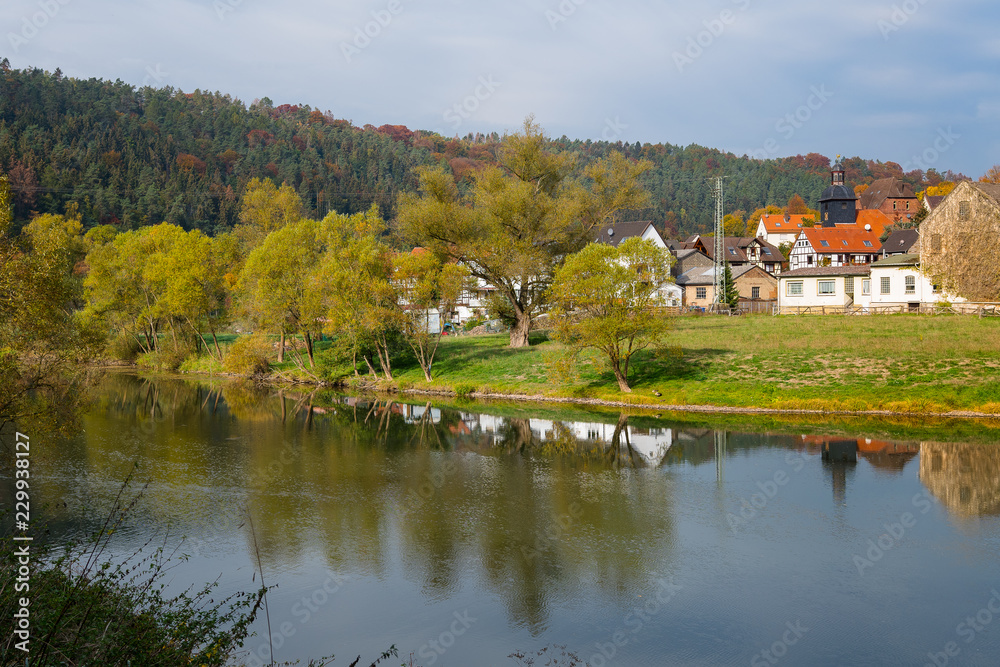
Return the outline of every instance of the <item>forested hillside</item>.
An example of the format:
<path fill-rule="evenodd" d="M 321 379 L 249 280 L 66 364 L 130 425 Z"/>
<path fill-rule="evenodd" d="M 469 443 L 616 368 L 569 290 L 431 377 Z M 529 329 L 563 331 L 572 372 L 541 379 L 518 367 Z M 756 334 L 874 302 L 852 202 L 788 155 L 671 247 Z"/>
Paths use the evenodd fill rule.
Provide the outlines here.
<path fill-rule="evenodd" d="M 14 195 L 14 223 L 20 227 L 36 213 L 63 213 L 70 202 L 76 202 L 85 227 L 111 223 L 125 230 L 165 222 L 211 234 L 231 228 L 237 221 L 241 198 L 250 179 L 266 178 L 292 186 L 304 202 L 308 217 L 320 217 L 330 211 L 355 214 L 377 203 L 388 220 L 393 218 L 398 193 L 416 188 L 415 166 L 447 164 L 461 183 L 479 163 L 491 161 L 498 135 L 474 135 L 452 139 L 399 126 L 360 127 L 302 103 L 274 105 L 266 98 L 248 105 L 225 94 L 131 86 L 121 82 L 73 79 L 36 69 L 12 70 L 5 58 L 0 65 L 0 171 L 9 175 Z M 643 179 L 652 196 L 653 208 L 628 215 L 654 220 L 670 237 L 709 230 L 715 207 L 709 177 L 726 176 L 726 211 L 751 211 L 770 204 L 783 206 L 797 193 L 813 208 L 829 177 L 830 159 L 818 154 L 762 161 L 698 146 L 580 141 L 563 137 L 552 141 L 555 148 L 576 153 L 584 165 L 617 150 L 629 157 L 650 159 L 655 166 Z M 847 182 L 857 186 L 888 175 L 903 177 L 918 189 L 961 175 L 914 171 L 904 175 L 899 165 L 855 158 L 844 160 Z"/>

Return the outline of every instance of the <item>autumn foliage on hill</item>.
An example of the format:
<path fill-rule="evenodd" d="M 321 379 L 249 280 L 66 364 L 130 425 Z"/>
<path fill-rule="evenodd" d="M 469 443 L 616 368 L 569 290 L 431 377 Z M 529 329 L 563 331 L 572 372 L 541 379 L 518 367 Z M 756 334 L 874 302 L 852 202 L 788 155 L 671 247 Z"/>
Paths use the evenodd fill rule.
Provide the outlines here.
<path fill-rule="evenodd" d="M 248 105 L 223 93 L 133 87 L 118 81 L 72 79 L 36 69 L 13 69 L 4 58 L 0 63 L 0 170 L 9 175 L 14 202 L 15 227 L 22 227 L 36 213 L 62 213 L 75 201 L 85 228 L 111 222 L 126 230 L 167 222 L 213 234 L 233 228 L 239 216 L 239 194 L 253 178 L 269 178 L 278 186 L 286 183 L 302 198 L 308 216 L 321 217 L 329 212 L 356 213 L 377 205 L 386 219 L 394 219 L 398 193 L 417 190 L 416 167 L 439 166 L 451 169 L 460 188 L 469 187 L 469 174 L 484 165 L 495 164 L 501 134 L 468 133 L 465 137 L 449 137 L 400 125 L 356 126 L 351 121 L 300 103 L 275 105 L 265 98 Z M 830 158 L 817 153 L 764 161 L 699 146 L 578 140 L 564 137 L 548 139 L 552 150 L 574 153 L 582 167 L 618 152 L 630 160 L 649 160 L 654 167 L 642 177 L 642 184 L 652 195 L 647 209 L 621 213 L 634 219 L 652 219 L 668 237 L 712 230 L 715 205 L 709 178 L 726 175 L 726 211 L 753 211 L 769 205 L 782 205 L 796 194 L 812 209 L 829 181 Z M 841 159 L 848 185 L 855 186 L 888 176 L 900 177 L 919 191 L 943 181 L 965 180 L 962 174 L 913 171 L 905 173 L 899 164 L 853 157 Z"/>

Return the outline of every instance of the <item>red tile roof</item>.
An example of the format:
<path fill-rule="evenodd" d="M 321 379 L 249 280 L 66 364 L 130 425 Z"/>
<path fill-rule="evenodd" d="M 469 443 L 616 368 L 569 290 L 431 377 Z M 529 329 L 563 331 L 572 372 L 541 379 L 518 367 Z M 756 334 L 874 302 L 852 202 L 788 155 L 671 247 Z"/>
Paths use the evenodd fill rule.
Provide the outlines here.
<path fill-rule="evenodd" d="M 893 224 L 893 221 L 881 211 L 876 209 L 870 210 L 861 210 L 857 211 L 856 226 L 863 230 L 866 224 L 871 225 L 872 231 L 875 234 L 876 238 L 881 236 L 886 226 Z"/>
<path fill-rule="evenodd" d="M 804 219 L 815 219 L 812 215 L 801 214 L 789 215 L 789 220 L 786 222 L 784 214 L 766 214 L 761 218 L 764 223 L 765 230 L 769 233 L 784 233 L 795 232 L 802 228 L 802 223 Z"/>
<path fill-rule="evenodd" d="M 869 232 L 861 228 L 846 226 L 838 227 L 824 227 L 802 228 L 801 233 L 809 242 L 812 247 L 818 254 L 833 253 L 864 253 L 869 254 L 878 252 L 882 248 L 879 239 L 882 230 L 877 233 L 873 230 Z M 866 241 L 871 245 L 866 245 Z"/>

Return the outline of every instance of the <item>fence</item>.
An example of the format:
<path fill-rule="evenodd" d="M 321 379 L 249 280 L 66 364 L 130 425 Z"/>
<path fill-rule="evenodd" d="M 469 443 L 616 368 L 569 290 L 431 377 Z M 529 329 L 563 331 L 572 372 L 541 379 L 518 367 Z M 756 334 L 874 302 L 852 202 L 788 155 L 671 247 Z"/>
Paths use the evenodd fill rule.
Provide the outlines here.
<path fill-rule="evenodd" d="M 864 306 L 855 305 L 845 306 L 810 306 L 802 307 L 786 306 L 773 309 L 773 315 L 875 315 L 898 314 L 951 315 L 974 315 L 980 317 L 1000 317 L 1000 303 L 973 303 L 966 302 L 951 304 L 903 304 Z"/>

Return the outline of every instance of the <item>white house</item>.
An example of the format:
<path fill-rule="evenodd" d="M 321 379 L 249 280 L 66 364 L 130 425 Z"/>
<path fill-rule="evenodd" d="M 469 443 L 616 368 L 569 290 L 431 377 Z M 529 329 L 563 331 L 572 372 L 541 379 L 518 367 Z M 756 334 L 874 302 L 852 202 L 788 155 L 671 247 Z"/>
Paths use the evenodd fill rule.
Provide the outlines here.
<path fill-rule="evenodd" d="M 934 284 L 929 276 L 921 271 L 919 255 L 915 254 L 893 255 L 871 264 L 871 279 L 872 289 L 871 306 L 901 307 L 905 306 L 912 311 L 918 311 L 921 305 L 929 306 L 946 301 L 950 303 L 958 303 L 966 300 L 942 291 L 939 285 Z"/>
<path fill-rule="evenodd" d="M 778 276 L 778 305 L 779 313 L 793 313 L 808 308 L 836 311 L 853 306 L 867 307 L 871 299 L 872 285 L 868 265 L 848 265 L 842 266 L 810 267 L 791 270 Z"/>
<path fill-rule="evenodd" d="M 803 227 L 804 219 L 813 220 L 814 216 L 810 214 L 806 215 L 800 214 L 782 214 L 767 214 L 762 216 L 757 225 L 755 236 L 763 239 L 774 246 L 778 246 L 784 243 L 793 243 Z"/>
<path fill-rule="evenodd" d="M 602 243 L 616 247 L 625 240 L 636 237 L 651 242 L 667 254 L 673 256 L 666 244 L 651 222 L 647 221 L 636 221 L 632 222 L 619 222 L 603 227 L 595 242 Z M 664 285 L 661 291 L 666 307 L 678 307 L 682 306 L 683 291 L 679 286 L 671 282 Z"/>

